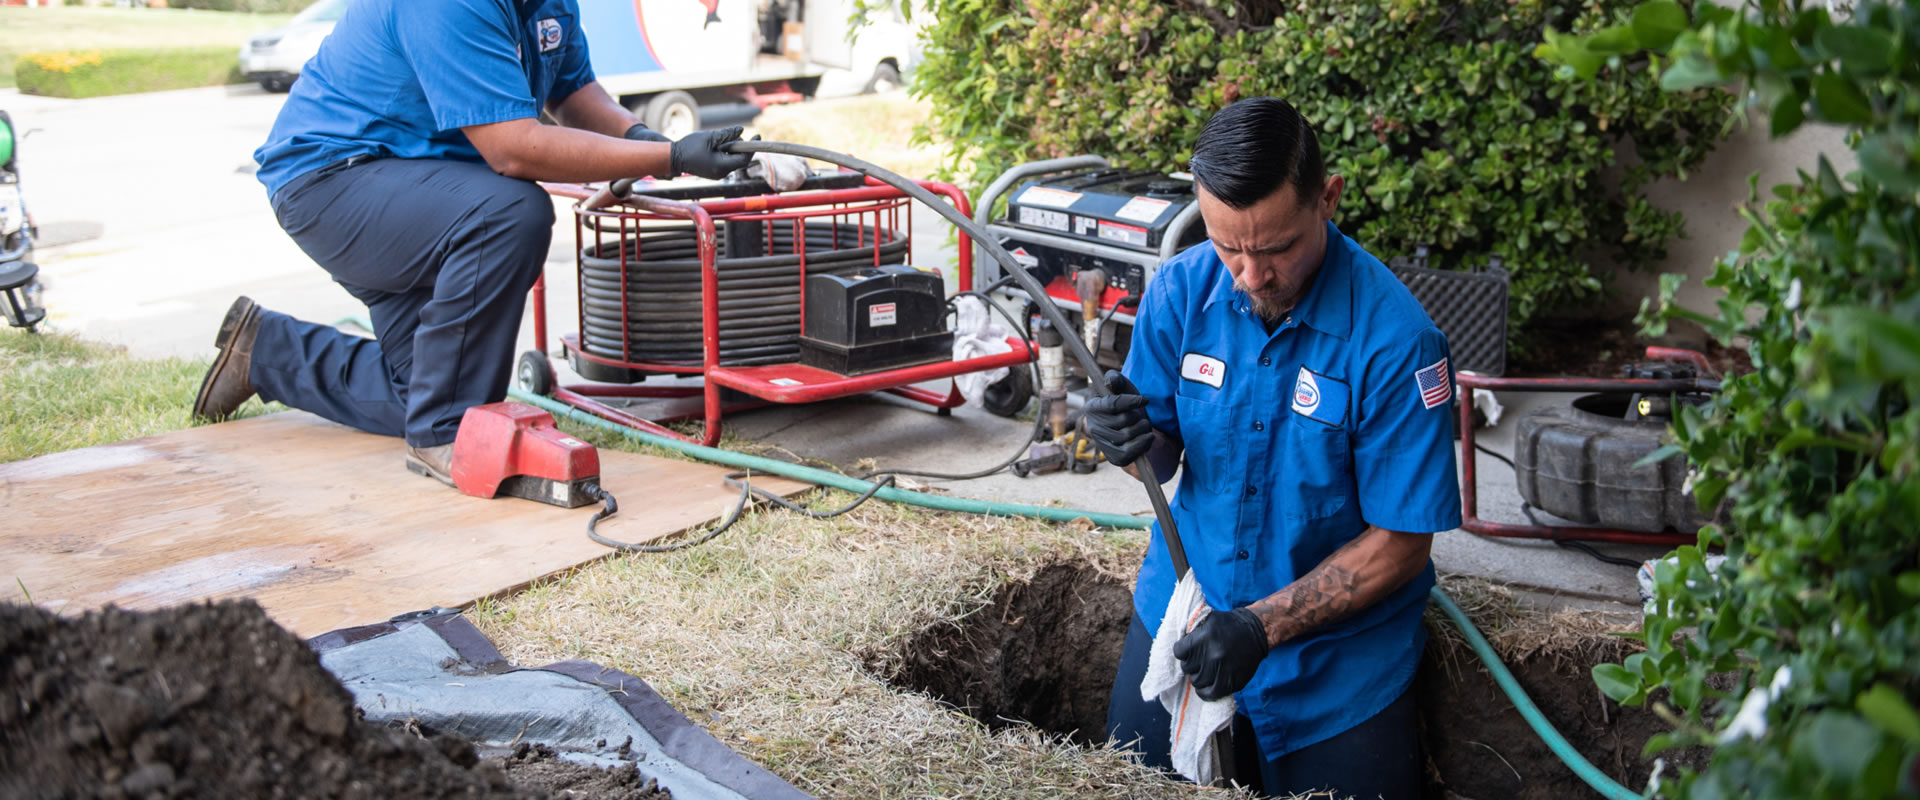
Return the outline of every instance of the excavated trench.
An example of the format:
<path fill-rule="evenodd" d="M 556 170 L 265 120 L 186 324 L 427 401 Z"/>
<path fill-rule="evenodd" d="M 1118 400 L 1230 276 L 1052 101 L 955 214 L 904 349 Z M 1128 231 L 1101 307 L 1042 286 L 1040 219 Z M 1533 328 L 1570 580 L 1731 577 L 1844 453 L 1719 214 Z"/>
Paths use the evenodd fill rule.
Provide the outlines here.
<path fill-rule="evenodd" d="M 903 665 L 889 678 L 894 685 L 930 694 L 993 727 L 1029 724 L 1091 747 L 1104 743 L 1105 710 L 1132 611 L 1129 586 L 1084 566 L 1054 564 L 1027 582 L 1004 585 L 987 605 L 956 623 L 943 623 L 924 629 L 901 648 Z M 1428 769 L 1428 797 L 1497 800 L 1599 797 L 1555 757 L 1521 717 L 1465 643 L 1436 631 L 1423 655 L 1415 686 Z M 1521 658 L 1508 657 L 1508 667 L 1556 727 L 1591 763 L 1634 790 L 1646 785 L 1653 761 L 1639 757 L 1646 739 L 1668 728 L 1646 708 L 1625 708 L 1601 696 L 1589 675 L 1592 664 L 1617 660 L 1630 652 L 1631 643 L 1604 633 L 1569 635 L 1562 631 L 1550 647 L 1527 647 Z"/>

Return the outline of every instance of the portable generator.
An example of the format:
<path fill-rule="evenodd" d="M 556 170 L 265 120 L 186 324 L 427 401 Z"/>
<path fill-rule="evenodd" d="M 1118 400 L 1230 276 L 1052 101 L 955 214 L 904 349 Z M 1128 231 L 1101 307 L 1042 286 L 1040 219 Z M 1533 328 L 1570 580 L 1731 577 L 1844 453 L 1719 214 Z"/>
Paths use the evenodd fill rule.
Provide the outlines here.
<path fill-rule="evenodd" d="M 1119 368 L 1128 353 L 1134 314 L 1146 285 L 1158 265 L 1206 238 L 1192 181 L 1188 176 L 1112 167 L 1103 157 L 1086 155 L 1028 163 L 1012 168 L 989 185 L 974 208 L 975 217 L 1047 289 L 1045 301 L 1057 304 L 1078 327 L 1077 333 L 1104 368 Z M 974 289 L 987 290 L 1010 283 L 996 261 L 979 256 Z M 989 223 L 991 212 L 1004 196 L 1005 214 Z M 1032 302 L 1043 302 L 1014 288 L 1003 293 Z"/>

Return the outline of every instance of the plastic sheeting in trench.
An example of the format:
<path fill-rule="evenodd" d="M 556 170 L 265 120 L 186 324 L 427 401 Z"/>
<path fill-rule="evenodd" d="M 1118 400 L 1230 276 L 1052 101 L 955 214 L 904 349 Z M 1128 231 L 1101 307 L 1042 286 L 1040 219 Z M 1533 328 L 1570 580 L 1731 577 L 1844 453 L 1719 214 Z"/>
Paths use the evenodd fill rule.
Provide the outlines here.
<path fill-rule="evenodd" d="M 435 730 L 464 737 L 482 752 L 502 751 L 519 741 L 551 746 L 566 760 L 610 768 L 632 762 L 643 776 L 654 778 L 678 800 L 810 797 L 729 748 L 667 704 L 651 687 L 635 676 L 574 659 L 538 668 L 515 667 L 462 615 L 448 613 L 330 632 L 309 640 L 325 668 L 345 685 L 368 720 L 378 722 L 415 720 Z M 631 737 L 626 756 L 619 752 Z"/>

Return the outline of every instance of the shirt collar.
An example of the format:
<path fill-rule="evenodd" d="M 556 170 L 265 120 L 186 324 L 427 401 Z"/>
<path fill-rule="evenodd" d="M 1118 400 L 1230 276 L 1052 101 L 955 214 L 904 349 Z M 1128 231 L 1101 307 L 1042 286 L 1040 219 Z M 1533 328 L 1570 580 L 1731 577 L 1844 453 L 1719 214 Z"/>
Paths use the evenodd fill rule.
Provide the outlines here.
<path fill-rule="evenodd" d="M 1351 244 L 1332 222 L 1327 222 L 1326 250 L 1322 264 L 1308 292 L 1291 314 L 1307 326 L 1342 340 L 1350 340 L 1352 328 L 1352 271 Z M 1215 251 L 1213 260 L 1220 265 L 1210 292 L 1203 305 L 1203 311 L 1217 303 L 1226 302 L 1239 313 L 1252 313 L 1244 294 L 1234 289 L 1232 279 Z"/>

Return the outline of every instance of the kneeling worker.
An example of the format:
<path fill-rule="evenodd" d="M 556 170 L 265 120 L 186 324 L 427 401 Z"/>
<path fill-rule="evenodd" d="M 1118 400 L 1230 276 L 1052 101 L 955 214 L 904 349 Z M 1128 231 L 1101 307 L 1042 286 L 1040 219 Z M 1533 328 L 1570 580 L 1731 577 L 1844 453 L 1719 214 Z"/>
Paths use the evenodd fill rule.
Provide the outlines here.
<path fill-rule="evenodd" d="M 595 82 L 575 0 L 354 0 L 295 83 L 266 143 L 254 154 L 278 221 L 302 249 L 369 310 L 377 339 L 370 341 L 263 309 L 244 296 L 233 303 L 217 333 L 218 355 L 192 406 L 195 418 L 224 419 L 254 394 L 369 432 L 406 438 L 408 467 L 449 483 L 451 444 L 466 408 L 504 399 L 526 295 L 542 271 L 555 218 L 551 199 L 534 181 L 597 181 L 631 176 L 692 174 L 716 180 L 750 164 L 750 156 L 722 151 L 742 129 L 696 132 L 674 143 L 649 130 Z M 537 119 L 544 109 L 561 125 L 545 126 Z"/>
<path fill-rule="evenodd" d="M 1086 414 L 1093 437 L 1113 463 L 1170 478 L 1184 453 L 1186 469 L 1171 508 L 1192 568 L 1212 609 L 1172 650 L 1203 700 L 1234 697 L 1233 760 L 1239 781 L 1278 796 L 1331 789 L 1335 795 L 1396 800 L 1420 795 L 1422 770 L 1410 685 L 1426 639 L 1421 620 L 1434 575 L 1429 559 L 1430 535 L 1461 524 L 1450 414 L 1452 383 L 1447 342 L 1408 290 L 1374 257 L 1332 224 L 1345 181 L 1327 173 L 1313 128 L 1284 100 L 1255 97 L 1229 106 L 1206 123 L 1189 162 L 1210 239 L 1160 266 L 1143 296 L 1124 373 L 1108 373 L 1113 396 L 1089 401 Z M 1139 697 L 1151 645 L 1177 583 L 1165 543 L 1156 526 L 1137 580 L 1135 612 L 1110 706 L 1109 732 L 1121 745 L 1133 744 L 1152 765 L 1168 766 L 1170 718 L 1160 704 Z"/>

